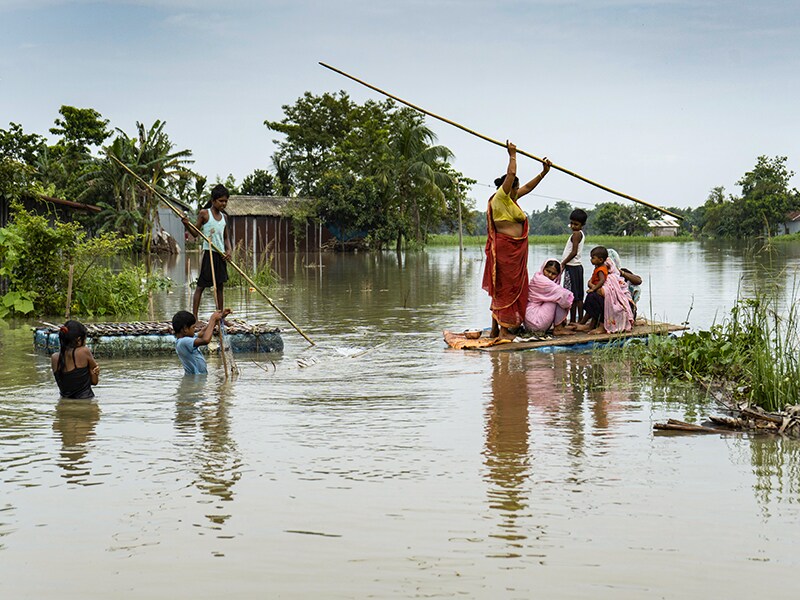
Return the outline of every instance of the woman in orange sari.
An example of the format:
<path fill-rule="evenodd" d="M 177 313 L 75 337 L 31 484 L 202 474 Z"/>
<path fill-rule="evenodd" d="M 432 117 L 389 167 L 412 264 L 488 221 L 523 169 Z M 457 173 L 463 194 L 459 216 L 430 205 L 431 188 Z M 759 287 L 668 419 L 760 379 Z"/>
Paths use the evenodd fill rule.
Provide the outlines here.
<path fill-rule="evenodd" d="M 516 145 L 507 141 L 509 160 L 506 173 L 494 181 L 498 189 L 489 200 L 487 210 L 487 241 L 485 251 L 487 260 L 483 278 L 483 288 L 491 296 L 492 325 L 491 336 L 512 339 L 516 336 L 510 331 L 523 324 L 528 294 L 528 274 L 527 270 L 529 226 L 527 216 L 518 205 L 518 200 L 536 187 L 550 169 L 551 162 L 547 158 L 543 158 L 543 168 L 540 174 L 520 188 L 516 172 Z"/>

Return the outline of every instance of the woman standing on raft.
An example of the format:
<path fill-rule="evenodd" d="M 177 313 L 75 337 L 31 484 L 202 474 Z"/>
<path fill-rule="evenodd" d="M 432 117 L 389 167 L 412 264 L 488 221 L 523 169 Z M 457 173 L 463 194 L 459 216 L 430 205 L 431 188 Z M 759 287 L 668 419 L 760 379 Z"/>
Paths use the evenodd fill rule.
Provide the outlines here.
<path fill-rule="evenodd" d="M 491 337 L 514 338 L 510 330 L 520 326 L 524 319 L 528 296 L 528 276 L 527 269 L 528 247 L 528 217 L 518 205 L 518 200 L 536 187 L 550 169 L 551 162 L 547 158 L 543 158 L 543 168 L 540 174 L 520 188 L 516 172 L 516 145 L 507 141 L 509 160 L 506 173 L 494 181 L 498 189 L 488 202 L 487 213 L 487 241 L 485 251 L 487 259 L 482 286 L 491 297 L 492 324 Z"/>

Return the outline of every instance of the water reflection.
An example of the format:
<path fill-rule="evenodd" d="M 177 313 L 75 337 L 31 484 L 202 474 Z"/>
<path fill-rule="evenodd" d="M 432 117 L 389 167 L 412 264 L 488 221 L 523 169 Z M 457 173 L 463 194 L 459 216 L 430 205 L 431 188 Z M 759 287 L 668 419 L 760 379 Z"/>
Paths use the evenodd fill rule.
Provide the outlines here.
<path fill-rule="evenodd" d="M 93 400 L 62 399 L 57 403 L 53 426 L 53 430 L 59 435 L 62 445 L 58 464 L 64 470 L 63 477 L 70 483 L 85 485 L 93 485 L 100 482 L 89 482 L 87 479 L 91 472 L 91 463 L 87 457 L 91 446 L 91 442 L 95 436 L 95 429 L 101 414 L 99 405 Z"/>
<path fill-rule="evenodd" d="M 754 489 L 756 498 L 760 505 L 765 516 L 769 516 L 772 509 L 783 504 L 794 504 L 800 502 L 800 440 L 771 436 L 761 436 L 740 442 L 750 446 L 753 471 L 756 478 Z"/>
<path fill-rule="evenodd" d="M 208 502 L 213 504 L 214 511 L 205 515 L 215 526 L 222 526 L 230 517 L 230 509 L 221 503 L 233 501 L 234 497 L 233 487 L 240 478 L 242 463 L 230 430 L 229 404 L 233 396 L 233 382 L 228 380 L 216 380 L 212 378 L 187 376 L 182 378 L 176 393 L 175 426 L 181 438 L 193 447 L 192 464 L 199 478 L 194 485 L 209 497 Z"/>
<path fill-rule="evenodd" d="M 632 384 L 630 367 L 623 364 L 591 363 L 591 356 L 569 353 L 540 354 L 534 353 L 497 353 L 492 356 L 491 397 L 486 407 L 484 461 L 489 507 L 500 514 L 499 532 L 491 536 L 507 542 L 507 552 L 501 556 L 512 557 L 521 555 L 525 540 L 532 535 L 539 541 L 543 536 L 542 526 L 530 524 L 531 507 L 540 503 L 532 494 L 546 493 L 546 487 L 554 483 L 573 492 L 587 491 L 587 483 L 604 482 L 607 475 L 591 466 L 595 462 L 604 460 L 623 423 L 620 415 L 635 399 L 635 388 Z M 535 462 L 540 455 L 543 462 Z"/>

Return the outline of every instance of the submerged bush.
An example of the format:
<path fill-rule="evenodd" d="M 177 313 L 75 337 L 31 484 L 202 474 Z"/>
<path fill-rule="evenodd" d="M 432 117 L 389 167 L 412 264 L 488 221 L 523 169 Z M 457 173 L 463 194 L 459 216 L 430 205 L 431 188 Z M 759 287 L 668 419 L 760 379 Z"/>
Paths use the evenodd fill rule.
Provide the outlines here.
<path fill-rule="evenodd" d="M 800 346 L 797 309 L 794 303 L 782 314 L 776 297 L 759 294 L 754 298 L 739 300 L 733 308 L 729 319 L 704 331 L 689 332 L 677 337 L 649 336 L 647 344 L 629 345 L 621 349 L 612 349 L 608 352 L 616 358 L 620 353 L 642 372 L 664 379 L 674 378 L 692 381 L 722 381 L 734 384 L 740 399 L 771 411 L 777 411 L 800 402 L 800 364 L 797 359 Z"/>
<path fill-rule="evenodd" d="M 72 295 L 70 309 L 71 314 L 97 315 L 118 314 L 139 314 L 147 309 L 149 289 L 161 284 L 157 277 L 148 276 L 142 268 L 119 256 L 132 248 L 135 237 L 109 233 L 90 238 L 78 223 L 65 223 L 28 212 L 21 205 L 13 204 L 13 220 L 7 227 L 0 229 L 0 277 L 6 277 L 9 292 L 0 298 L 0 319 L 12 314 L 29 314 L 48 315 L 63 314 L 66 308 L 70 264 L 73 268 Z M 121 268 L 113 270 L 107 264 L 112 258 L 122 262 Z"/>

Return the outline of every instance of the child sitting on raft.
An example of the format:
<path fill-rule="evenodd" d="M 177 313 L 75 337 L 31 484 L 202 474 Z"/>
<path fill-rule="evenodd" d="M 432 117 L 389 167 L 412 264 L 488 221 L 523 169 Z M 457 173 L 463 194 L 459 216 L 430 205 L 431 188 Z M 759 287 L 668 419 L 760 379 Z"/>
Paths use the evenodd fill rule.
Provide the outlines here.
<path fill-rule="evenodd" d="M 613 333 L 631 330 L 634 320 L 631 297 L 627 282 L 621 275 L 615 263 L 609 259 L 608 249 L 599 245 L 591 250 L 591 261 L 595 268 L 589 284 L 584 305 L 584 316 L 581 323 L 576 326 L 576 331 L 587 331 L 592 334 Z"/>
<path fill-rule="evenodd" d="M 59 338 L 60 350 L 51 356 L 51 367 L 62 398 L 79 399 L 89 399 L 94 397 L 92 385 L 98 385 L 100 368 L 95 360 L 91 351 L 86 345 L 87 330 L 83 324 L 75 320 L 69 320 L 59 328 Z"/>
<path fill-rule="evenodd" d="M 568 335 L 576 333 L 564 327 L 566 320 L 573 302 L 573 293 L 559 284 L 561 272 L 561 263 L 557 260 L 552 259 L 546 261 L 530 280 L 528 294 L 528 303 L 526 309 L 524 323 L 527 331 L 537 333 L 545 333 L 552 329 L 553 335 Z"/>
<path fill-rule="evenodd" d="M 183 365 L 185 374 L 189 375 L 200 374 L 207 374 L 207 364 L 198 347 L 210 344 L 216 324 L 232 311 L 228 308 L 223 310 L 214 312 L 209 318 L 207 324 L 195 336 L 195 328 L 196 320 L 192 312 L 183 310 L 176 313 L 172 319 L 173 332 L 176 338 L 176 351 Z"/>

